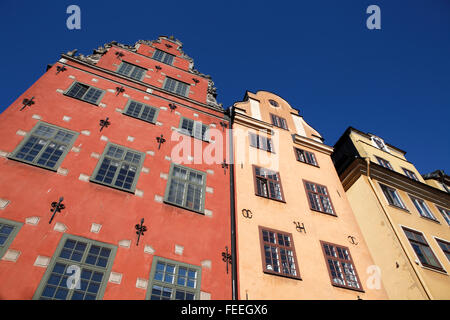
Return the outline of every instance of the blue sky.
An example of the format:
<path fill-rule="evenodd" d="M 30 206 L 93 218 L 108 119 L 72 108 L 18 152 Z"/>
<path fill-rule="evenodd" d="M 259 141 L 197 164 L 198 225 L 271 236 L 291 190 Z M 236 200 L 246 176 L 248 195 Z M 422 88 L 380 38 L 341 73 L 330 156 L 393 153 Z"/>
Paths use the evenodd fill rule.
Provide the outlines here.
<path fill-rule="evenodd" d="M 278 94 L 299 110 L 307 122 L 323 135 L 327 144 L 333 145 L 348 126 L 380 136 L 387 142 L 407 151 L 406 157 L 423 174 L 440 168 L 450 175 L 450 0 L 411 0 L 275 1 L 137 1 L 19 1 L 1 0 L 0 5 L 0 24 L 2 47 L 0 58 L 3 63 L 0 80 L 0 113 L 41 76 L 48 64 L 52 64 L 59 59 L 61 53 L 77 48 L 79 53 L 90 54 L 93 49 L 114 40 L 126 44 L 134 44 L 138 39 L 152 40 L 161 35 L 173 35 L 182 42 L 184 51 L 195 60 L 195 69 L 212 76 L 218 91 L 218 101 L 227 107 L 243 98 L 245 91 L 267 90 Z M 76 3 L 81 9 L 81 30 L 68 30 L 66 26 L 66 7 Z M 366 8 L 373 3 L 381 8 L 381 30 L 367 30 L 366 25 Z"/>

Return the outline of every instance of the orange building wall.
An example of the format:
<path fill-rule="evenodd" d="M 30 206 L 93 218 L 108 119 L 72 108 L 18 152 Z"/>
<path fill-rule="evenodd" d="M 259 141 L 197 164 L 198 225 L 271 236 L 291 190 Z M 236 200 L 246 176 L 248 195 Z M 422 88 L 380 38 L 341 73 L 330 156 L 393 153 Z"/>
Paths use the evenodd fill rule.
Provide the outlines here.
<path fill-rule="evenodd" d="M 387 299 L 386 294 L 382 286 L 378 289 L 369 289 L 366 283 L 371 274 L 365 271 L 374 264 L 356 221 L 329 154 L 332 150 L 325 146 L 322 151 L 311 146 L 320 142 L 312 138 L 320 136 L 314 129 L 305 124 L 303 128 L 307 136 L 306 140 L 310 141 L 310 146 L 294 144 L 292 134 L 296 134 L 296 128 L 290 113 L 298 114 L 286 101 L 274 94 L 260 90 L 257 94 L 247 93 L 247 100 L 235 104 L 236 113 L 234 126 L 236 187 L 237 239 L 238 247 L 239 291 L 240 299 L 358 299 Z M 276 147 L 271 163 L 275 165 L 272 169 L 279 172 L 285 203 L 265 198 L 255 195 L 252 167 L 253 164 L 268 168 L 268 166 L 261 162 L 264 157 L 252 163 L 250 153 L 267 153 L 267 151 L 257 150 L 249 145 L 248 130 L 255 130 L 238 119 L 252 117 L 251 99 L 259 101 L 261 121 L 253 121 L 255 127 L 270 127 L 275 133 L 271 136 Z M 258 226 L 270 228 L 292 234 L 298 263 L 299 272 L 302 280 L 298 280 L 264 273 L 262 269 L 262 259 Z M 348 247 L 361 282 L 364 292 L 340 288 L 332 286 L 320 242 L 321 240 Z M 310 210 L 302 179 L 327 186 L 337 217 Z M 296 161 L 293 146 L 315 153 L 319 167 Z M 272 126 L 269 113 L 274 113 L 286 119 L 289 131 Z M 295 222 L 299 222 L 304 225 L 306 232 L 297 232 Z M 253 218 L 247 219 L 242 214 L 243 209 L 251 210 Z M 268 104 L 269 98 L 277 101 L 281 107 L 275 108 Z M 351 245 L 348 236 L 354 236 L 358 245 Z M 245 146 L 239 149 L 239 141 L 245 140 Z M 237 137 L 239 129 L 241 135 Z M 268 136 L 260 132 L 258 134 Z"/>

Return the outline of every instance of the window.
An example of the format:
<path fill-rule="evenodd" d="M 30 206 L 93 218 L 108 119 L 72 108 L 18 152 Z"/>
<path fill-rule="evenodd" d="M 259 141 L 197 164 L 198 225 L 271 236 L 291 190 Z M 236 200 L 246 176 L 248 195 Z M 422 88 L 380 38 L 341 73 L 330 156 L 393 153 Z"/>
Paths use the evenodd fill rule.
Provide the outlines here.
<path fill-rule="evenodd" d="M 294 149 L 295 153 L 297 161 L 298 161 L 316 166 L 318 166 L 314 153 L 309 152 L 301 149 L 295 148 Z"/>
<path fill-rule="evenodd" d="M 75 236 L 64 234 L 40 284 L 34 295 L 33 299 L 46 300 L 100 300 L 103 296 L 117 249 L 115 246 Z M 80 279 L 78 283 L 72 280 L 77 278 L 72 276 L 79 272 Z"/>
<path fill-rule="evenodd" d="M 323 213 L 330 214 L 336 216 L 327 188 L 324 186 L 307 181 L 304 180 L 304 183 L 311 210 L 318 211 Z"/>
<path fill-rule="evenodd" d="M 13 221 L 0 218 L 0 260 L 6 252 L 9 247 L 19 231 L 19 230 L 23 224 L 18 222 Z"/>
<path fill-rule="evenodd" d="M 321 241 L 321 244 L 325 258 L 326 263 L 329 273 L 330 278 L 333 286 L 335 286 L 361 291 L 363 291 L 357 272 L 355 268 L 349 251 L 347 247 L 340 246 L 335 244 L 328 243 Z"/>
<path fill-rule="evenodd" d="M 202 124 L 202 122 L 196 121 L 183 117 L 182 116 L 180 121 L 179 128 L 179 132 L 193 137 L 204 141 L 209 141 L 209 126 L 205 124 Z"/>
<path fill-rule="evenodd" d="M 430 210 L 424 201 L 420 199 L 410 196 L 411 200 L 421 216 L 432 220 L 437 221 L 437 220 L 431 212 Z"/>
<path fill-rule="evenodd" d="M 145 157 L 144 153 L 126 148 L 112 143 L 108 143 L 102 156 L 97 165 L 91 178 L 91 181 L 126 191 L 134 192 L 143 163 Z"/>
<path fill-rule="evenodd" d="M 150 281 L 145 299 L 156 300 L 198 300 L 200 295 L 201 279 L 201 267 L 200 267 L 158 257 L 154 257 L 154 258 L 150 275 Z"/>
<path fill-rule="evenodd" d="M 438 244 L 441 248 L 449 261 L 450 261 L 450 243 L 446 241 L 440 239 L 436 239 L 436 240 Z"/>
<path fill-rule="evenodd" d="M 139 81 L 143 78 L 146 71 L 146 69 L 123 61 L 117 70 L 117 73 L 121 74 L 128 77 Z"/>
<path fill-rule="evenodd" d="M 103 296 L 117 249 L 115 246 L 72 235 L 64 234 L 41 282 L 33 298 L 41 300 L 101 300 Z M 80 279 L 78 283 L 75 282 L 77 272 L 79 273 Z"/>
<path fill-rule="evenodd" d="M 438 211 L 440 212 L 444 219 L 450 227 L 450 210 L 445 209 L 440 207 L 437 207 Z"/>
<path fill-rule="evenodd" d="M 157 60 L 166 64 L 171 65 L 173 64 L 173 61 L 175 56 L 166 52 L 156 49 L 153 55 L 153 59 Z"/>
<path fill-rule="evenodd" d="M 411 171 L 407 169 L 403 168 L 402 168 L 406 176 L 410 178 L 411 179 L 418 181 L 419 181 L 417 177 L 414 172 Z"/>
<path fill-rule="evenodd" d="M 193 169 L 178 165 L 172 164 L 170 169 L 169 178 L 166 189 L 165 196 L 165 202 L 200 213 L 204 213 L 205 192 L 206 186 L 206 174 L 202 172 Z"/>
<path fill-rule="evenodd" d="M 35 127 L 31 130 L 9 157 L 9 158 L 48 169 L 56 171 L 71 148 L 78 135 L 78 133 L 42 122 L 38 122 Z"/>
<path fill-rule="evenodd" d="M 253 166 L 254 170 L 255 187 L 255 191 L 256 195 L 275 200 L 282 201 L 284 202 L 284 198 L 279 173 L 271 170 L 255 166 Z"/>
<path fill-rule="evenodd" d="M 79 82 L 74 82 L 70 88 L 64 93 L 67 96 L 74 98 L 93 104 L 97 105 L 105 93 L 105 91 L 93 87 Z"/>
<path fill-rule="evenodd" d="M 287 130 L 288 130 L 287 123 L 285 119 L 276 115 L 272 114 L 270 114 L 271 116 L 272 124 L 277 127 Z"/>
<path fill-rule="evenodd" d="M 253 133 L 249 132 L 250 146 L 267 151 L 272 152 L 274 152 L 273 144 L 271 139 L 263 136 L 257 135 Z"/>
<path fill-rule="evenodd" d="M 387 186 L 380 184 L 380 186 L 389 204 L 397 207 L 403 209 L 407 210 L 401 199 L 396 190 Z"/>
<path fill-rule="evenodd" d="M 442 267 L 433 253 L 422 233 L 408 229 L 404 227 L 402 227 L 410 243 L 418 258 L 422 264 L 424 266 L 443 271 Z"/>
<path fill-rule="evenodd" d="M 183 82 L 167 77 L 166 76 L 165 84 L 164 82 L 163 89 L 164 89 L 177 94 L 187 97 L 189 93 L 189 84 Z"/>
<path fill-rule="evenodd" d="M 132 117 L 146 121 L 151 123 L 155 123 L 159 112 L 159 109 L 151 106 L 146 105 L 142 103 L 130 100 L 126 106 L 124 114 L 128 115 Z"/>
<path fill-rule="evenodd" d="M 278 102 L 275 101 L 271 99 L 270 98 L 269 102 L 271 106 L 275 107 L 279 107 L 279 106 Z"/>
<path fill-rule="evenodd" d="M 292 234 L 261 227 L 259 227 L 262 257 L 263 267 L 263 272 L 278 275 L 294 278 L 301 279 L 299 273 L 293 241 Z"/>
<path fill-rule="evenodd" d="M 378 157 L 376 157 L 376 158 L 381 166 L 382 166 L 388 169 L 393 170 L 393 169 L 389 161 L 386 160 Z"/>

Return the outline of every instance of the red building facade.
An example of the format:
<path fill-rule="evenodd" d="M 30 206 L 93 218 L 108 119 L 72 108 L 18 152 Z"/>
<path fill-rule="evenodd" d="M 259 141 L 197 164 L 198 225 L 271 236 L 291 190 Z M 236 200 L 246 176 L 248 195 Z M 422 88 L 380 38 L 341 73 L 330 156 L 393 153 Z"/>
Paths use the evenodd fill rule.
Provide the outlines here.
<path fill-rule="evenodd" d="M 210 77 L 194 70 L 193 61 L 182 50 L 182 44 L 172 37 L 161 37 L 156 41 L 140 41 L 130 46 L 113 42 L 97 49 L 91 56 L 76 55 L 76 51 L 68 52 L 6 110 L 0 116 L 0 299 L 232 299 L 231 271 L 221 255 L 231 247 L 230 226 L 230 172 L 221 161 L 199 161 L 193 150 L 216 148 L 226 150 L 226 139 L 213 139 L 211 132 L 223 130 L 230 125 L 221 105 L 216 102 L 214 85 Z M 191 151 L 179 154 L 181 142 L 189 144 Z M 145 226 L 148 230 L 138 235 L 140 226 Z"/>

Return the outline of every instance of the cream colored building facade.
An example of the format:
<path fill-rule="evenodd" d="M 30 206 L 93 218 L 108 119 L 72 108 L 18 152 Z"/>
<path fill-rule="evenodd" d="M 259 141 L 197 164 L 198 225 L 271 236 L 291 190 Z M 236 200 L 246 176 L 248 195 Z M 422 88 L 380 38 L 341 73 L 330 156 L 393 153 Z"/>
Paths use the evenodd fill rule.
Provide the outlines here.
<path fill-rule="evenodd" d="M 389 144 L 380 137 L 349 127 L 335 145 L 332 157 L 353 210 L 376 265 L 380 267 L 382 281 L 390 299 L 450 299 L 450 221 L 447 216 L 450 212 L 450 194 L 426 182 L 411 162 L 407 161 L 404 151 Z"/>
<path fill-rule="evenodd" d="M 242 102 L 232 105 L 234 146 L 234 162 L 236 197 L 237 261 L 238 269 L 239 299 L 270 299 L 291 300 L 314 299 L 388 299 L 379 277 L 378 270 L 371 256 L 330 156 L 334 148 L 323 143 L 322 136 L 307 123 L 295 108 L 282 98 L 265 90 L 255 93 L 247 92 Z"/>

